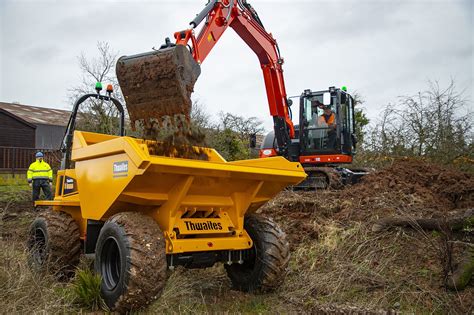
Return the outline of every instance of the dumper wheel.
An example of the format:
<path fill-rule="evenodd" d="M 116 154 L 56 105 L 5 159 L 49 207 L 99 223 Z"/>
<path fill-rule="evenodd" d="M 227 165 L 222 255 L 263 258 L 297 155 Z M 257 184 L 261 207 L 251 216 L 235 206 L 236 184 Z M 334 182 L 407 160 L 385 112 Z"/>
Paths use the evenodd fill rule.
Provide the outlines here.
<path fill-rule="evenodd" d="M 55 275 L 61 280 L 67 280 L 73 276 L 75 272 L 75 268 L 79 262 L 81 246 L 79 227 L 75 220 L 69 214 L 50 210 L 46 210 L 39 214 L 30 227 L 29 235 L 27 245 L 29 251 L 28 262 L 31 268 L 37 272 L 49 272 Z"/>
<path fill-rule="evenodd" d="M 133 212 L 123 212 L 115 215 L 108 220 L 102 228 L 96 245 L 95 258 L 95 271 L 102 276 L 101 291 L 102 297 L 109 308 L 121 313 L 142 308 L 158 298 L 161 294 L 166 282 L 167 260 L 166 262 L 165 243 L 163 234 L 158 225 L 151 217 Z"/>
<path fill-rule="evenodd" d="M 273 290 L 281 284 L 285 276 L 290 256 L 289 253 L 289 244 L 286 238 L 286 235 L 272 219 L 267 218 L 254 214 L 252 214 L 245 217 L 244 226 L 254 243 L 251 251 L 250 258 L 242 264 L 225 265 L 226 270 L 234 288 L 243 291 L 248 291 L 265 292 Z"/>

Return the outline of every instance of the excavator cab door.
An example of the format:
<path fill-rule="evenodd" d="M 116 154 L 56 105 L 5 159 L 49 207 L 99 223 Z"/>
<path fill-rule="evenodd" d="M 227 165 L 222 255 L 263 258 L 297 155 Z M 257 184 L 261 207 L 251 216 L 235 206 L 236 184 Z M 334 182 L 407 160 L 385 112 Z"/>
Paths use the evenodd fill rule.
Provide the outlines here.
<path fill-rule="evenodd" d="M 341 90 L 340 103 L 340 110 L 341 136 L 343 138 L 342 145 L 341 144 L 343 154 L 353 155 L 355 150 L 356 145 L 355 132 L 355 120 L 354 101 L 351 95 Z"/>

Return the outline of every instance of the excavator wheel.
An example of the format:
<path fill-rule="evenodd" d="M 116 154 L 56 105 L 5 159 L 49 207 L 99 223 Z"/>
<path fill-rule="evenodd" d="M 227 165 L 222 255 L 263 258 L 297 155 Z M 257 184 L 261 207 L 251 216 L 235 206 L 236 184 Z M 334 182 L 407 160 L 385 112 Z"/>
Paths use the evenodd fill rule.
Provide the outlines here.
<path fill-rule="evenodd" d="M 79 262 L 81 247 L 79 227 L 75 220 L 68 213 L 54 211 L 48 209 L 39 214 L 35 220 L 31 224 L 27 243 L 27 247 L 29 251 L 28 262 L 31 268 L 37 272 L 49 272 L 53 274 L 60 280 L 67 280 L 74 276 L 75 268 Z"/>
<path fill-rule="evenodd" d="M 252 251 L 249 259 L 240 264 L 224 265 L 227 273 L 235 289 L 247 292 L 265 292 L 273 290 L 281 284 L 286 274 L 290 256 L 289 245 L 285 234 L 273 220 L 256 214 L 250 214 L 245 217 L 244 225 L 245 229 L 249 234 L 253 241 Z"/>
<path fill-rule="evenodd" d="M 143 121 L 146 126 L 150 119 L 159 119 L 164 116 L 184 115 L 189 118 L 192 103 L 190 98 L 194 85 L 200 74 L 200 66 L 193 58 L 187 47 L 179 45 L 146 53 L 130 56 L 123 56 L 117 61 L 116 73 L 124 96 L 131 121 Z"/>
<path fill-rule="evenodd" d="M 102 277 L 101 294 L 106 304 L 111 310 L 121 313 L 127 312 L 145 307 L 161 295 L 167 279 L 167 265 L 165 249 L 165 242 L 163 234 L 158 225 L 152 218 L 137 212 L 123 212 L 115 215 L 108 220 L 102 228 L 96 245 L 95 258 L 95 270 Z"/>

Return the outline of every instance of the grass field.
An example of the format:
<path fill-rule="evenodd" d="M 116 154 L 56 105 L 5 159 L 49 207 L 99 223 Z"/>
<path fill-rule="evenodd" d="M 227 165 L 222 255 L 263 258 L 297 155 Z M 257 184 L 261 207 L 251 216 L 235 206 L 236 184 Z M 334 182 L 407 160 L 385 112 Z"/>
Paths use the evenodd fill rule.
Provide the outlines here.
<path fill-rule="evenodd" d="M 398 212 L 416 208 L 418 204 L 425 205 L 418 195 L 375 193 L 371 197 L 357 196 L 351 199 L 341 197 L 345 192 L 324 191 L 315 193 L 303 193 L 285 192 L 261 209 L 266 215 L 273 216 L 288 234 L 292 249 L 292 254 L 287 276 L 277 291 L 266 294 L 250 294 L 233 290 L 222 265 L 202 270 L 188 270 L 181 268 L 169 272 L 169 278 L 162 296 L 147 309 L 147 313 L 234 313 L 255 314 L 331 312 L 365 312 L 369 314 L 390 310 L 418 314 L 464 314 L 474 312 L 474 289 L 472 285 L 460 292 L 447 291 L 443 286 L 443 264 L 441 259 L 443 239 L 439 233 L 402 229 L 395 229 L 379 233 L 372 232 L 373 221 L 389 211 L 387 207 L 395 207 Z M 82 279 L 77 278 L 69 282 L 60 282 L 48 275 L 37 275 L 28 268 L 25 241 L 29 225 L 36 214 L 31 207 L 29 187 L 20 182 L 16 185 L 0 186 L 0 313 L 83 313 L 103 311 L 92 274 L 87 271 L 91 265 L 91 260 L 84 258 L 79 267 Z M 345 210 L 358 211 L 362 214 L 368 203 L 379 212 L 365 213 L 363 219 L 352 219 L 347 217 Z"/>

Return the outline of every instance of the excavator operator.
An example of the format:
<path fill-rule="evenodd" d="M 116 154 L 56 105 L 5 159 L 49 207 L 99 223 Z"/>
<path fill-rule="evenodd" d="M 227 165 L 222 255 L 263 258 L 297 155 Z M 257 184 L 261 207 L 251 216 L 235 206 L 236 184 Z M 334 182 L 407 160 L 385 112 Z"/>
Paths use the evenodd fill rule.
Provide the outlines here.
<path fill-rule="evenodd" d="M 335 119 L 335 115 L 334 113 L 329 106 L 324 106 L 321 108 L 325 111 L 323 113 L 319 118 L 320 122 L 324 122 L 327 126 L 333 130 L 337 129 L 336 128 Z"/>
<path fill-rule="evenodd" d="M 335 149 L 336 141 L 336 125 L 335 114 L 332 110 L 330 106 L 325 106 L 321 104 L 319 107 L 323 109 L 323 113 L 318 119 L 318 124 L 321 125 L 327 125 L 328 129 L 328 137 L 327 148 L 330 149 Z"/>

